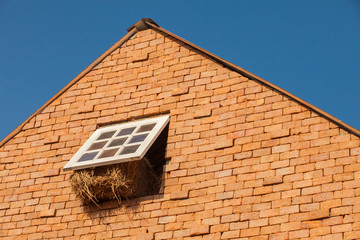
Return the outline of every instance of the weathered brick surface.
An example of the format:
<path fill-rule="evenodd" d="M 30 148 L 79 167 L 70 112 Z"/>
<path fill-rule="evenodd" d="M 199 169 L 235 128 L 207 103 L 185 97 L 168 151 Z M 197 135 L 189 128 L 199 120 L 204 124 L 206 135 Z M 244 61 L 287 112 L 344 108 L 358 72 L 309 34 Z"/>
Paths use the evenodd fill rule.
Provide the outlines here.
<path fill-rule="evenodd" d="M 146 30 L 139 33 L 113 52 L 84 77 L 25 125 L 23 130 L 0 148 L 0 239 L 222 239 L 358 239 L 360 235 L 360 139 L 278 92 L 227 69 L 181 43 L 152 30 Z M 72 191 L 69 184 L 70 173 L 64 173 L 61 169 L 98 126 L 168 113 L 171 117 L 166 155 L 169 160 L 165 168 L 162 194 L 126 201 L 120 206 L 113 202 L 103 204 L 101 209 L 83 207 Z"/>

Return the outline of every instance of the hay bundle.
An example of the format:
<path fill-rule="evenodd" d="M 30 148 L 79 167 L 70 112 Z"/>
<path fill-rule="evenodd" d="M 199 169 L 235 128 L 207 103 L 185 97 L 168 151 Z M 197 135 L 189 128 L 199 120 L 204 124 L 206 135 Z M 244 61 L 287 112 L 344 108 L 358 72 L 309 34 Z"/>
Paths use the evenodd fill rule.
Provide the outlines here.
<path fill-rule="evenodd" d="M 117 199 L 120 203 L 121 199 L 126 199 L 154 194 L 159 187 L 160 179 L 155 175 L 151 166 L 146 158 L 141 159 L 143 160 L 134 161 L 113 165 L 75 171 L 70 180 L 72 188 L 76 194 L 84 203 L 88 203 L 92 202 L 96 204 L 108 200 L 112 200 Z"/>

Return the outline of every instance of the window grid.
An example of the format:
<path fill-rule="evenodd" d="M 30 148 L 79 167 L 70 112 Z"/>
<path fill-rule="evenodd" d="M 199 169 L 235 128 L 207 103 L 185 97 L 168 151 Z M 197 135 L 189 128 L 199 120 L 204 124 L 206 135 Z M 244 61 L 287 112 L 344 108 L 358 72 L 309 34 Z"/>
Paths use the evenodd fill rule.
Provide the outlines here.
<path fill-rule="evenodd" d="M 145 139 L 141 140 L 140 142 L 144 141 L 149 135 L 149 133 L 152 129 L 142 132 L 138 132 L 139 129 L 145 125 L 140 125 L 135 128 L 130 134 L 117 136 L 124 129 L 120 129 L 114 132 L 110 138 L 100 138 L 101 134 L 92 144 L 84 154 L 98 152 L 92 160 L 99 159 L 103 152 L 107 150 L 118 149 L 114 155 L 112 156 L 120 155 L 123 150 L 126 147 L 130 146 L 139 145 L 139 142 L 130 143 L 135 136 L 140 136 L 145 134 L 143 133 L 147 133 Z M 116 140 L 120 139 L 124 139 L 126 136 L 126 139 L 124 143 L 120 145 L 114 146 L 110 146 L 113 141 Z M 101 142 L 106 142 L 104 146 L 101 148 L 90 150 L 93 145 Z"/>
<path fill-rule="evenodd" d="M 65 166 L 63 171 L 80 169 L 122 162 L 141 159 L 159 135 L 169 121 L 169 116 L 162 116 L 162 117 L 147 119 L 139 121 L 124 123 L 106 127 L 96 130 L 92 135 L 72 158 Z M 121 140 L 125 138 L 125 142 Z"/>

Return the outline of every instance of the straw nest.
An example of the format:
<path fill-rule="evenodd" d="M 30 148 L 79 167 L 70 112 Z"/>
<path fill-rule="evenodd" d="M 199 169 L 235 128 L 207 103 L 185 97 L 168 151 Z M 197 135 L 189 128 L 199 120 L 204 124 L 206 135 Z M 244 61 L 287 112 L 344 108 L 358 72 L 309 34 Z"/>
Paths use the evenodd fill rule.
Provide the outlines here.
<path fill-rule="evenodd" d="M 85 203 L 93 203 L 97 204 L 109 200 L 118 200 L 119 202 L 123 199 L 127 199 L 154 194 L 158 189 L 160 182 L 160 178 L 154 174 L 153 170 L 147 159 L 143 158 L 142 160 L 134 161 L 113 165 L 75 171 L 70 180 L 72 188 L 78 197 Z"/>

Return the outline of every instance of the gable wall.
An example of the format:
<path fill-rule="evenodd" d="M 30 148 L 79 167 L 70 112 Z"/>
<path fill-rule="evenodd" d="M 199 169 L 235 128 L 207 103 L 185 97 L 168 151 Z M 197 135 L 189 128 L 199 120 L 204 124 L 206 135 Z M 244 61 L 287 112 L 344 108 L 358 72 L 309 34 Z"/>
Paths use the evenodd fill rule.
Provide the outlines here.
<path fill-rule="evenodd" d="M 21 132 L 0 148 L 1 167 L 0 176 L 0 239 L 240 239 L 315 239 L 360 238 L 359 224 L 360 210 L 359 190 L 360 180 L 360 155 L 359 138 L 348 133 L 332 123 L 279 93 L 223 67 L 181 44 L 152 30 L 141 31 L 102 62 L 28 123 Z M 168 163 L 165 168 L 163 194 L 123 202 L 120 208 L 115 201 L 103 204 L 103 210 L 84 208 L 72 192 L 68 180 L 71 174 L 60 170 L 99 125 L 129 120 L 168 113 L 171 117 L 167 150 Z"/>

